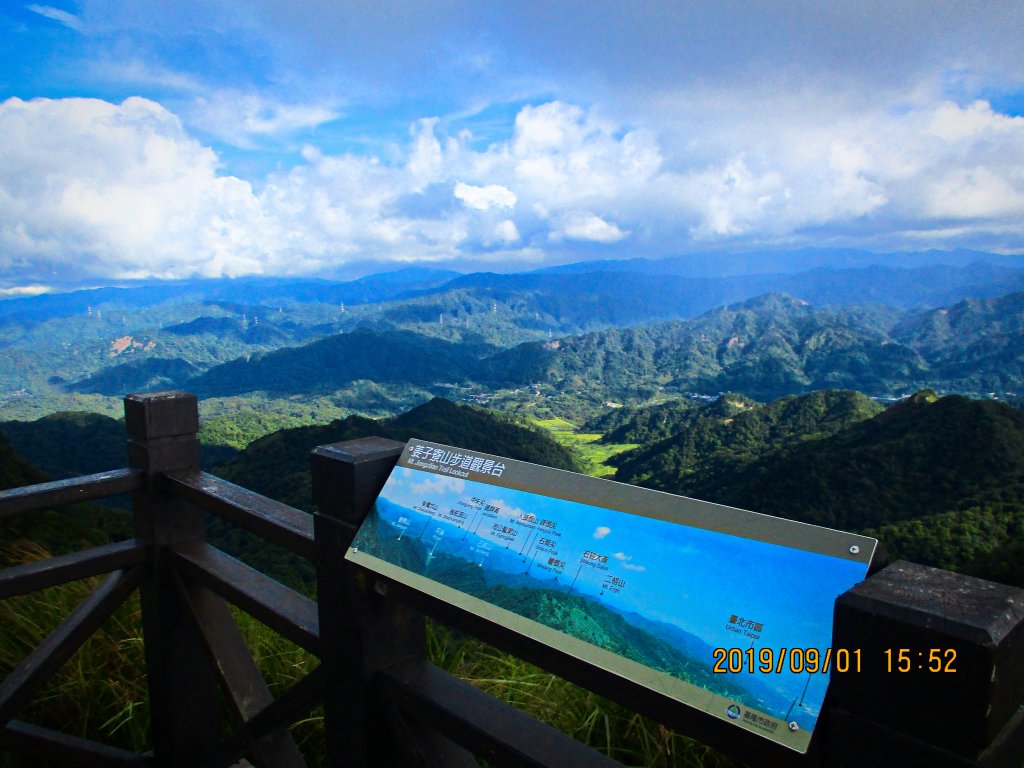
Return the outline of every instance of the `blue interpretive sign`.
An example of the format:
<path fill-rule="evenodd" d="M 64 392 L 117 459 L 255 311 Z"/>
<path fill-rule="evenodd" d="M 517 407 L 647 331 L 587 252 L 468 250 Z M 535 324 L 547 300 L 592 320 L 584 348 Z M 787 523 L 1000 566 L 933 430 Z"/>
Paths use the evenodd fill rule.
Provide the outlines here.
<path fill-rule="evenodd" d="M 864 578 L 877 543 L 875 539 L 415 439 L 408 444 L 346 555 L 347 559 L 418 590 L 457 605 L 644 686 L 800 752 L 806 751 L 823 701 L 831 669 L 852 665 L 850 649 L 830 649 L 834 598 Z"/>

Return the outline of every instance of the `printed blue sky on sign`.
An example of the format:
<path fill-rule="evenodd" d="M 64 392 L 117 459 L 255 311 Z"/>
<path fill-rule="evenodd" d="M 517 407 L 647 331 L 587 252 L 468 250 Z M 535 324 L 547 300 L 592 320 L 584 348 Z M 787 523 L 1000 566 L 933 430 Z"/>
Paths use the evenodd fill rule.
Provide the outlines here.
<path fill-rule="evenodd" d="M 558 586 L 589 596 L 622 613 L 637 613 L 653 620 L 668 623 L 699 637 L 710 647 L 741 648 L 827 648 L 831 642 L 833 599 L 864 578 L 866 567 L 861 563 L 583 504 L 397 466 L 380 496 L 407 511 L 413 519 L 405 535 L 445 548 L 445 539 L 430 538 L 437 528 L 459 527 L 413 510 L 428 499 L 444 511 L 477 496 L 500 509 L 500 519 L 512 521 L 526 514 L 558 522 L 560 557 L 569 566 L 559 578 Z M 794 675 L 786 672 L 764 676 L 765 683 L 790 698 L 802 693 L 808 681 L 807 701 L 821 703 L 828 675 Z M 608 557 L 609 573 L 621 577 L 627 584 L 617 595 L 602 589 L 604 574 L 579 565 L 586 550 Z M 733 615 L 763 625 L 757 640 L 729 628 Z M 505 546 L 491 536 L 486 525 L 479 536 L 498 548 Z M 473 523 L 470 519 L 455 538 L 462 538 Z M 529 566 L 530 546 L 522 562 Z"/>
<path fill-rule="evenodd" d="M 516 2 L 254 3 L 54 1 L 0 7 L 0 132 L 0 283 L 45 284 L 54 275 L 100 283 L 128 277 L 265 274 L 336 274 L 357 265 L 418 262 L 508 271 L 579 258 L 652 257 L 718 249 L 835 246 L 888 250 L 970 247 L 1014 253 L 1024 250 L 1024 120 L 1021 116 L 1024 22 L 1018 3 L 863 3 L 739 8 L 718 3 L 591 3 L 584 15 L 571 3 Z M 425 189 L 461 185 L 507 189 L 516 202 L 506 207 L 458 205 L 408 215 L 395 202 Z"/>

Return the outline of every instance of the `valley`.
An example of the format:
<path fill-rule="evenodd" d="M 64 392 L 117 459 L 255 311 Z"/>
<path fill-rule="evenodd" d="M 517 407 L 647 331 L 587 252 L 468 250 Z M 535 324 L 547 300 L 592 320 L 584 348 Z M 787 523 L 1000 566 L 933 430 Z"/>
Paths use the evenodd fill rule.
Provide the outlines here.
<path fill-rule="evenodd" d="M 949 264 L 868 264 L 855 252 L 841 268 L 815 266 L 815 254 L 796 252 L 764 262 L 765 273 L 730 275 L 728 261 L 596 262 L 509 275 L 412 269 L 345 282 L 272 280 L 220 281 L 110 289 L 0 302 L 0 346 L 5 356 L 0 427 L 12 449 L 49 477 L 61 477 L 110 469 L 124 463 L 121 397 L 128 391 L 181 387 L 200 395 L 204 465 L 227 479 L 293 505 L 310 509 L 307 453 L 315 445 L 374 434 L 405 440 L 415 436 L 880 537 L 897 556 L 1013 583 L 1024 583 L 1019 564 L 1024 538 L 1024 417 L 1013 406 L 1024 387 L 1024 292 L 1017 262 L 990 254 L 946 254 Z M 804 294 L 747 293 L 789 286 Z M 238 539 L 234 551 L 245 552 L 253 543 Z"/>

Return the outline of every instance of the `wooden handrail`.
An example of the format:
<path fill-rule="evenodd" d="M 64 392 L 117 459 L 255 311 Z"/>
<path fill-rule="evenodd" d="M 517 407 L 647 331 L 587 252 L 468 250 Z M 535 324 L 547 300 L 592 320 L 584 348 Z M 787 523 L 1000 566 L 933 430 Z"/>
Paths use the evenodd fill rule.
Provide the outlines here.
<path fill-rule="evenodd" d="M 170 493 L 247 530 L 274 544 L 280 545 L 305 558 L 312 559 L 314 554 L 313 515 L 271 499 L 205 472 L 190 470 L 168 473 L 165 477 L 165 486 Z"/>
<path fill-rule="evenodd" d="M 285 586 L 253 568 L 209 545 L 203 544 L 177 548 L 168 551 L 179 573 L 232 602 L 283 636 L 317 656 L 321 654 L 318 611 L 316 602 Z"/>
<path fill-rule="evenodd" d="M 139 469 L 118 469 L 85 476 L 0 491 L 0 518 L 40 509 L 63 506 L 140 490 L 146 486 L 145 474 Z"/>
<path fill-rule="evenodd" d="M 141 563 L 148 556 L 149 544 L 133 539 L 106 545 L 0 570 L 0 599 L 31 592 L 88 577 L 102 574 Z"/>

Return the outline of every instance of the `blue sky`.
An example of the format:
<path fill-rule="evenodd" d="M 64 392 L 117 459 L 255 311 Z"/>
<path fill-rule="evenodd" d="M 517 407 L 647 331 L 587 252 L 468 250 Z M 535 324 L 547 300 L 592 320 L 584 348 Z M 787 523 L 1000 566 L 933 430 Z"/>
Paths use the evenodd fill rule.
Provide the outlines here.
<path fill-rule="evenodd" d="M 1024 250 L 1024 17 L 1020 2 L 697 2 L 574 2 L 281 2 L 64 0 L 0 6 L 0 290 L 145 278 L 297 274 L 346 276 L 366 265 L 434 264 L 464 269 L 515 270 L 582 258 L 674 255 L 694 251 L 829 246 L 890 250 L 967 247 L 1014 253 Z"/>

